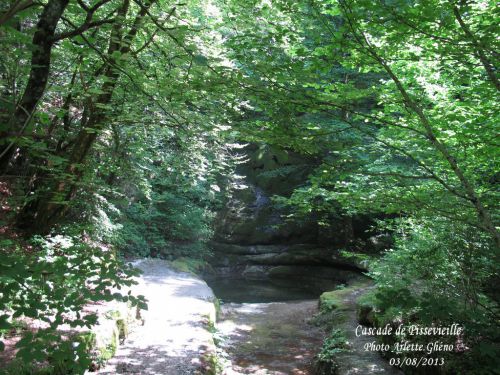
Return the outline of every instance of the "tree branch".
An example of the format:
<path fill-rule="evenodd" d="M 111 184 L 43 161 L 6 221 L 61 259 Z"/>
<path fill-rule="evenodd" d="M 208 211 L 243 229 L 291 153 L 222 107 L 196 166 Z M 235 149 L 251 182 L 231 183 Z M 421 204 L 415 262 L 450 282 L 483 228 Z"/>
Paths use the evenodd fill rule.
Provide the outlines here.
<path fill-rule="evenodd" d="M 442 155 L 448 163 L 452 171 L 460 182 L 465 192 L 465 196 L 458 195 L 455 189 L 455 194 L 468 200 L 474 205 L 480 222 L 491 236 L 497 246 L 500 247 L 500 234 L 493 223 L 491 215 L 482 202 L 476 191 L 472 181 L 466 175 L 464 171 L 459 165 L 447 146 L 437 138 L 430 120 L 419 103 L 414 100 L 406 89 L 402 82 L 385 60 L 379 55 L 377 50 L 369 41 L 364 31 L 355 25 L 352 16 L 353 12 L 345 0 L 341 0 L 340 3 L 344 11 L 344 15 L 347 20 L 351 33 L 361 47 L 365 49 L 366 53 L 383 68 L 394 83 L 396 87 L 403 99 L 406 108 L 415 114 L 426 133 L 426 137 L 432 147 Z"/>
<path fill-rule="evenodd" d="M 491 82 L 493 83 L 497 90 L 500 90 L 500 83 L 497 77 L 495 68 L 489 60 L 480 44 L 464 21 L 457 6 L 453 6 L 453 10 L 455 17 L 464 33 L 470 40 L 475 50 L 477 56 L 485 69 L 488 76 Z"/>
<path fill-rule="evenodd" d="M 390 176 L 399 178 L 410 179 L 434 179 L 436 178 L 432 175 L 407 175 L 394 172 L 384 172 L 376 173 L 364 171 L 362 173 L 363 175 L 376 176 Z"/>
<path fill-rule="evenodd" d="M 97 21 L 96 21 L 83 24 L 77 28 L 73 30 L 58 34 L 59 35 L 55 36 L 53 40 L 54 42 L 59 41 L 63 39 L 74 37 L 80 35 L 89 29 L 101 26 L 105 24 L 110 24 L 114 23 L 114 19 L 105 19 Z"/>
<path fill-rule="evenodd" d="M 33 0 L 16 0 L 7 11 L 6 11 L 0 15 L 0 26 L 1 26 L 10 20 L 16 14 L 21 11 L 26 9 L 34 5 L 34 4 Z"/>
<path fill-rule="evenodd" d="M 112 23 L 116 20 L 113 18 L 107 18 L 102 20 L 96 21 L 92 21 L 94 15 L 97 10 L 101 7 L 112 0 L 102 0 L 98 2 L 90 8 L 85 5 L 83 1 L 79 0 L 78 4 L 87 12 L 85 20 L 83 24 L 73 30 L 65 32 L 60 33 L 53 36 L 52 41 L 54 42 L 79 35 L 91 28 L 97 27 L 108 23 Z"/>

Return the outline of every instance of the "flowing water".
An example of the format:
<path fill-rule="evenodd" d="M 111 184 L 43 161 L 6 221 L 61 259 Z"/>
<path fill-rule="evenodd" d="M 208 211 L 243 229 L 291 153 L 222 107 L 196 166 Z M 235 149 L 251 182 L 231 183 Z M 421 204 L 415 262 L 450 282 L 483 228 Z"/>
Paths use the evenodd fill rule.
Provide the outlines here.
<path fill-rule="evenodd" d="M 324 333 L 321 329 L 310 324 L 309 321 L 317 311 L 317 300 L 322 291 L 306 284 L 299 280 L 282 280 L 278 281 L 266 280 L 232 279 L 227 278 L 208 281 L 217 297 L 223 301 L 221 308 L 222 312 L 217 325 L 222 341 L 220 345 L 226 358 L 224 375 L 239 374 L 270 375 L 311 375 L 314 355 L 318 353 L 322 344 Z"/>

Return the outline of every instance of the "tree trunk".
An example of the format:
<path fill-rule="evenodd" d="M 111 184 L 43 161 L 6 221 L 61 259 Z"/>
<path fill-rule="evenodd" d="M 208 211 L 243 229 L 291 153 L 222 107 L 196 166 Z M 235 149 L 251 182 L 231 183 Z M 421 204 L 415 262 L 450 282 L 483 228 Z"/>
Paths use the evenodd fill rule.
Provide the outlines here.
<path fill-rule="evenodd" d="M 24 207 L 17 220 L 18 226 L 34 233 L 47 233 L 53 225 L 63 217 L 69 206 L 69 202 L 73 199 L 78 187 L 78 183 L 84 174 L 84 162 L 94 142 L 106 125 L 107 117 L 105 106 L 111 103 L 113 93 L 121 73 L 114 58 L 114 52 L 119 51 L 121 55 L 129 53 L 132 42 L 142 24 L 144 18 L 154 1 L 149 2 L 143 6 L 136 16 L 131 28 L 125 34 L 121 22 L 127 15 L 129 8 L 130 0 L 124 0 L 123 5 L 118 11 L 117 20 L 111 33 L 107 56 L 107 65 L 103 74 L 106 78 L 101 88 L 102 92 L 89 109 L 90 114 L 87 122 L 77 135 L 63 175 L 55 180 L 48 190 L 40 195 L 33 203 Z"/>
<path fill-rule="evenodd" d="M 53 39 L 57 25 L 65 9 L 70 0 L 49 0 L 43 11 L 37 24 L 35 33 L 32 42 L 33 48 L 30 73 L 26 87 L 20 100 L 17 104 L 14 114 L 9 121 L 4 132 L 0 132 L 0 142 L 3 143 L 8 134 L 14 134 L 22 135 L 35 110 L 38 103 L 44 94 L 50 71 L 51 51 L 54 43 Z M 6 143 L 0 153 L 0 166 L 5 167 L 14 152 L 15 140 Z"/>

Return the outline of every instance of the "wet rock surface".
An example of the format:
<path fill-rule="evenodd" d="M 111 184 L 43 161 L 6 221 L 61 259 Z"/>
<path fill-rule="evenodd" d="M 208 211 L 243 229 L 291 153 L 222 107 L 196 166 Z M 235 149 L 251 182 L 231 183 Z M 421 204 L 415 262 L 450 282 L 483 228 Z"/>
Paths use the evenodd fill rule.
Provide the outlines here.
<path fill-rule="evenodd" d="M 322 330 L 310 324 L 309 320 L 317 310 L 317 300 L 312 300 L 301 301 L 266 303 L 245 303 L 241 304 L 231 303 L 223 305 L 221 319 L 218 325 L 218 329 L 225 338 L 222 347 L 229 359 L 225 364 L 223 374 L 227 375 L 242 374 L 267 375 L 313 375 L 313 359 L 321 346 L 324 334 Z"/>

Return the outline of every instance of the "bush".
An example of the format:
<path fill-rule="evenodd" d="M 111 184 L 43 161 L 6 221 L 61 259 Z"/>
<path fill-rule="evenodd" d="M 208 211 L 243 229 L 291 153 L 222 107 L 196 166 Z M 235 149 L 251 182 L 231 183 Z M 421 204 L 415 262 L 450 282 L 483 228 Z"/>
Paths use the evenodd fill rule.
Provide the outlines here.
<path fill-rule="evenodd" d="M 334 329 L 324 341 L 323 345 L 320 352 L 315 359 L 315 372 L 319 374 L 329 375 L 333 375 L 337 373 L 338 367 L 336 360 L 337 354 L 349 351 L 349 346 L 346 338 L 343 332 L 338 329 Z"/>
<path fill-rule="evenodd" d="M 132 204 L 124 210 L 123 226 L 118 235 L 118 244 L 124 253 L 133 256 L 146 256 L 159 257 L 171 260 L 183 256 L 193 256 L 197 258 L 203 257 L 208 251 L 205 244 L 212 235 L 211 221 L 213 216 L 210 210 L 206 207 L 205 203 L 197 202 L 195 198 L 181 192 L 176 192 L 174 187 L 167 186 L 174 191 L 163 191 L 159 193 L 153 193 L 151 200 L 140 201 Z"/>
<path fill-rule="evenodd" d="M 26 330 L 22 338 L 16 345 L 18 349 L 17 356 L 25 366 L 34 368 L 46 366 L 54 367 L 54 373 L 75 374 L 83 373 L 90 364 L 86 342 L 81 340 L 63 339 L 57 329 L 64 324 L 73 327 L 90 327 L 97 322 L 95 314 L 82 314 L 83 306 L 92 302 L 117 300 L 129 302 L 140 307 L 145 307 L 144 299 L 111 291 L 134 284 L 132 277 L 138 273 L 116 259 L 112 251 L 105 251 L 101 248 L 90 244 L 80 237 L 58 235 L 50 237 L 34 237 L 29 245 L 31 252 L 26 252 L 27 244 L 17 243 L 11 240 L 2 242 L 2 253 L 0 259 L 0 329 L 8 330 L 12 328 L 16 318 L 31 319 L 38 321 L 41 328 L 33 330 Z"/>
<path fill-rule="evenodd" d="M 451 352 L 439 352 L 439 356 L 445 357 L 445 366 L 440 370 L 447 374 L 463 373 L 472 374 L 487 374 L 500 367 L 497 354 L 500 331 L 497 325 L 492 324 L 498 317 L 498 302 L 493 294 L 489 294 L 489 284 L 494 283 L 495 267 L 491 252 L 492 246 L 480 232 L 462 227 L 445 220 L 419 222 L 412 220 L 406 220 L 401 225 L 400 235 L 396 240 L 395 247 L 387 252 L 383 258 L 372 266 L 370 274 L 376 280 L 377 290 L 370 302 L 375 306 L 375 318 L 371 319 L 381 326 L 390 323 L 419 324 L 425 326 L 447 326 L 458 323 L 465 331 L 461 337 L 440 337 L 440 341 L 447 341 L 454 346 L 455 350 Z M 393 340 L 409 340 L 426 344 L 430 338 L 425 336 L 394 337 Z M 416 368 L 407 368 L 408 373 L 418 372 Z"/>

